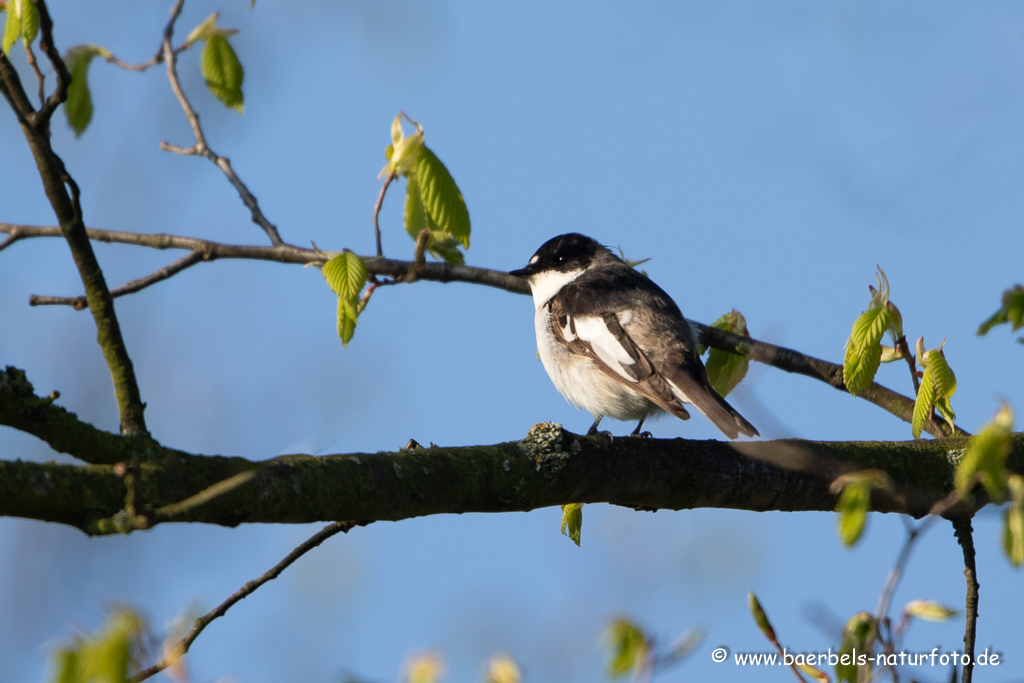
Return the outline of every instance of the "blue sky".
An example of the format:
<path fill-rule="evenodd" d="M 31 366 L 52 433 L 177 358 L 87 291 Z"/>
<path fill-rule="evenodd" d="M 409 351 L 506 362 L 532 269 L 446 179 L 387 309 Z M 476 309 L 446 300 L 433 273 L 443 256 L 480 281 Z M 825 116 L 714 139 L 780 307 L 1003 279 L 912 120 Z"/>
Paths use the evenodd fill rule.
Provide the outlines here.
<path fill-rule="evenodd" d="M 333 3 L 187 3 L 178 36 L 218 9 L 246 69 L 244 116 L 223 108 L 204 90 L 196 53 L 181 56 L 181 76 L 214 149 L 227 156 L 289 242 L 368 253 L 373 249 L 371 215 L 391 119 L 402 109 L 425 125 L 427 143 L 453 171 L 474 221 L 469 263 L 505 270 L 521 266 L 543 241 L 562 232 L 582 231 L 636 258 L 654 257 L 644 268 L 693 319 L 708 323 L 733 307 L 745 314 L 753 336 L 838 362 L 853 321 L 866 306 L 876 263 L 886 270 L 909 337 L 944 347 L 960 383 L 952 404 L 964 428 L 978 430 L 1005 397 L 1022 413 L 1024 352 L 1004 326 L 979 339 L 974 331 L 1021 275 L 1021 218 L 1024 214 L 1024 8 L 1013 4 L 801 2 L 491 3 L 351 0 Z M 205 632 L 189 655 L 195 679 L 337 681 L 345 670 L 375 681 L 395 680 L 409 650 L 436 647 L 444 653 L 452 681 L 476 681 L 481 663 L 496 650 L 510 650 L 532 681 L 593 681 L 603 666 L 596 639 L 610 615 L 628 614 L 665 639 L 700 626 L 707 639 L 688 662 L 662 680 L 786 680 L 790 674 L 712 664 L 709 651 L 719 644 L 737 652 L 767 649 L 746 610 L 746 592 L 757 591 L 787 646 L 812 652 L 837 644 L 820 625 L 872 608 L 903 537 L 900 519 L 873 515 L 865 540 L 849 551 L 835 537 L 833 515 L 698 511 L 646 513 L 595 505 L 586 507 L 582 549 L 558 534 L 559 512 L 450 516 L 373 525 L 327 543 Z M 530 299 L 472 285 L 421 283 L 377 292 L 348 350 L 335 337 L 333 298 L 315 269 L 231 261 L 202 265 L 116 304 L 155 436 L 171 447 L 244 456 L 394 450 L 412 438 L 451 446 L 520 439 L 534 422 L 557 421 L 580 433 L 592 421 L 558 396 L 536 359 Z M 171 525 L 123 538 L 86 539 L 79 532 L 36 522 L 1 520 L 0 539 L 0 682 L 42 679 L 48 642 L 98 624 L 111 600 L 138 605 L 157 629 L 188 609 L 209 609 L 312 533 L 315 527 L 249 526 L 235 530 Z M 190 133 L 159 68 L 138 76 L 97 61 L 89 74 L 95 105 L 94 123 L 78 141 L 55 119 L 54 143 L 82 188 L 85 217 L 91 227 L 185 234 L 236 243 L 265 243 L 231 188 L 212 164 L 159 151 L 158 140 L 190 145 Z M 26 369 L 41 394 L 58 388 L 62 404 L 102 428 L 116 429 L 116 410 L 90 316 L 64 308 L 28 308 L 29 293 L 77 294 L 81 286 L 62 242 L 31 239 L 0 254 L 0 362 Z M 871 405 L 807 379 L 756 365 L 730 399 L 768 438 L 909 439 L 910 427 Z M 1008 681 L 1024 678 L 1024 652 L 1015 651 L 1021 577 L 1000 554 L 998 514 L 986 510 L 976 522 L 982 602 L 978 644 L 1004 652 L 1004 664 L 977 680 Z M 161 3 L 52 3 L 59 46 L 99 42 L 127 61 L 144 61 L 155 51 L 168 10 Z M 0 221 L 52 225 L 53 219 L 13 115 L 0 108 Z M 893 604 L 924 597 L 962 606 L 964 584 L 952 530 L 940 522 L 921 540 Z M 123 246 L 95 246 L 111 285 L 143 275 L 178 256 Z M 962 620 L 945 625 L 914 624 L 907 639 L 911 650 L 961 646 Z M 385 254 L 407 259 L 413 246 L 401 228 L 401 185 L 382 212 Z M 651 425 L 657 437 L 719 438 L 712 424 L 700 417 Z M 1 430 L 3 458 L 50 459 L 53 454 L 31 437 Z M 912 391 L 905 366 L 881 368 L 879 380 L 904 394 Z M 945 680 L 948 670 L 908 670 L 922 681 Z"/>

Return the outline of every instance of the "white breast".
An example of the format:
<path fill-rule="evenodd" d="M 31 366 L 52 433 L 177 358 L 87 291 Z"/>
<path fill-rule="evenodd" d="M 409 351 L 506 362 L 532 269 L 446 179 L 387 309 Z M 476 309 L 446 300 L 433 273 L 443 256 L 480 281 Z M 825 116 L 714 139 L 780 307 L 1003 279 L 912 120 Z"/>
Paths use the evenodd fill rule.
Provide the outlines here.
<path fill-rule="evenodd" d="M 558 390 L 568 402 L 591 413 L 596 418 L 608 416 L 620 420 L 638 420 L 661 410 L 648 400 L 608 375 L 589 358 L 575 354 L 564 345 L 556 340 L 552 331 L 550 314 L 545 301 L 535 309 L 535 326 L 539 355 L 547 373 Z M 537 299 L 537 290 L 535 286 L 534 295 Z"/>

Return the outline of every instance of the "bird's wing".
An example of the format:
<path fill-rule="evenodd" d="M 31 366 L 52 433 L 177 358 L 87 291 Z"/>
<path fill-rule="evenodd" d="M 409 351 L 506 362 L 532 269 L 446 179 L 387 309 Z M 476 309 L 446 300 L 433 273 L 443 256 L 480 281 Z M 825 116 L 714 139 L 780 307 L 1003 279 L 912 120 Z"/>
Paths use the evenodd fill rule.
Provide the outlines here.
<path fill-rule="evenodd" d="M 668 412 L 682 419 L 689 419 L 689 414 L 668 383 L 655 369 L 650 360 L 627 333 L 623 327 L 631 315 L 630 311 L 611 312 L 589 315 L 571 315 L 564 308 L 563 302 L 557 295 L 550 302 L 552 332 L 555 339 L 577 355 L 589 357 L 603 371 L 610 377 L 640 394 Z"/>
<path fill-rule="evenodd" d="M 758 431 L 713 389 L 699 356 L 696 334 L 670 297 L 654 283 L 630 268 L 623 267 L 601 273 L 601 277 L 588 277 L 589 272 L 563 288 L 549 303 L 553 336 L 575 353 L 592 358 L 605 373 L 647 398 L 668 412 L 686 420 L 690 415 L 682 404 L 691 403 L 703 413 L 730 439 L 742 434 L 757 437 Z"/>

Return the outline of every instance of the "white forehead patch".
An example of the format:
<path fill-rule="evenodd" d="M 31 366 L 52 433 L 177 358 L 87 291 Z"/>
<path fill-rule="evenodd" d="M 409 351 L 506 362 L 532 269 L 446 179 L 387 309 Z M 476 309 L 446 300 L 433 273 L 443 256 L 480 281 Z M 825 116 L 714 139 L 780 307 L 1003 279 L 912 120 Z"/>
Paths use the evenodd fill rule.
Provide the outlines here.
<path fill-rule="evenodd" d="M 538 260 L 538 256 L 536 255 L 534 255 L 529 261 L 529 263 L 530 265 L 535 264 Z"/>

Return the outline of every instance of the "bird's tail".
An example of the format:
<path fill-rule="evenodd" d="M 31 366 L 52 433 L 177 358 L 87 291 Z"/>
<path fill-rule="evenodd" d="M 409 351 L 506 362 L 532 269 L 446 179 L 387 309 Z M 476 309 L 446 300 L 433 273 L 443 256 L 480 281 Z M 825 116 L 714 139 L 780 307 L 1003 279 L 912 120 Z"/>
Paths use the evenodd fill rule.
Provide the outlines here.
<path fill-rule="evenodd" d="M 704 386 L 698 391 L 689 392 L 687 397 L 691 403 L 703 413 L 730 439 L 735 439 L 741 434 L 751 437 L 759 436 L 757 429 L 752 425 L 710 386 Z"/>

